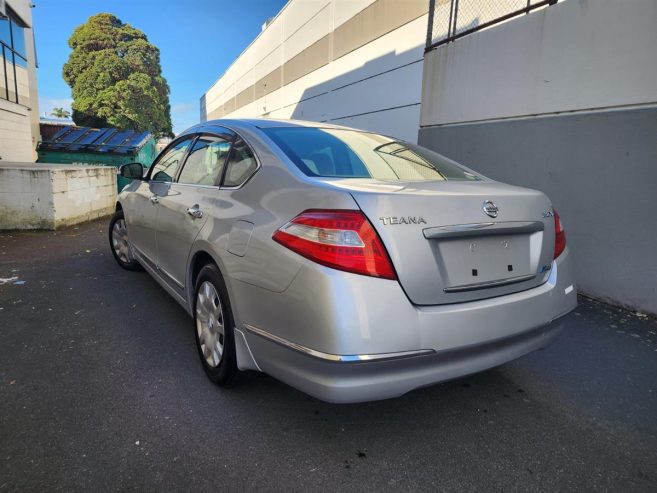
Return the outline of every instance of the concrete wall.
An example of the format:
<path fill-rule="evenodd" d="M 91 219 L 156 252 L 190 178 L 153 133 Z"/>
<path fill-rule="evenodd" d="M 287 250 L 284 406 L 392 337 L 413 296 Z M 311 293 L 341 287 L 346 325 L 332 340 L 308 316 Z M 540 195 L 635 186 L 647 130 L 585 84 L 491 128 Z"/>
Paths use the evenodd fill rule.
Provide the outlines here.
<path fill-rule="evenodd" d="M 654 253 L 657 236 L 657 223 L 651 210 L 657 193 L 657 34 L 657 3 L 653 0 L 569 0 L 430 51 L 425 57 L 421 122 L 419 142 L 498 180 L 540 189 L 548 193 L 565 222 L 568 243 L 574 251 L 580 290 L 591 295 L 657 313 L 657 264 Z"/>
<path fill-rule="evenodd" d="M 53 229 L 90 220 L 110 214 L 114 211 L 117 193 L 116 182 L 116 167 L 75 166 L 0 162 L 0 229 Z"/>
<path fill-rule="evenodd" d="M 584 293 L 657 313 L 657 220 L 653 209 L 657 192 L 657 108 L 566 115 L 422 129 L 419 143 L 438 150 L 494 179 L 513 184 L 539 189 L 547 193 L 561 216 L 566 229 L 567 242 L 575 254 L 578 285 Z"/>
<path fill-rule="evenodd" d="M 19 19 L 27 26 L 24 30 L 24 38 L 27 61 L 27 67 L 16 66 L 16 73 L 17 83 L 19 90 L 19 98 L 18 103 L 4 99 L 4 70 L 0 71 L 2 75 L 2 93 L 0 97 L 0 159 L 7 161 L 34 161 L 36 157 L 36 146 L 40 138 L 39 131 L 39 113 L 36 74 L 36 63 L 34 41 L 32 30 L 31 0 L 7 0 L 6 5 L 11 8 Z M 13 70 L 8 70 L 9 84 L 13 92 Z M 4 61 L 0 56 L 0 63 Z"/>
<path fill-rule="evenodd" d="M 657 101 L 657 39 L 657 2 L 653 0 L 568 0 L 561 3 L 461 39 L 432 51 L 426 55 L 423 83 L 421 127 L 551 113 L 652 103 Z"/>

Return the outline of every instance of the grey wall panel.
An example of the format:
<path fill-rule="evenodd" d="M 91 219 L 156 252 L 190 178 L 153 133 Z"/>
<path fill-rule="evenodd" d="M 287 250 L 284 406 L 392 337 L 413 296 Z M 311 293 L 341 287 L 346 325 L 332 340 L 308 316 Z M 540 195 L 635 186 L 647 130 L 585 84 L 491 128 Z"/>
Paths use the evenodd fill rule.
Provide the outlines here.
<path fill-rule="evenodd" d="M 590 295 L 657 313 L 657 151 L 657 108 L 647 108 L 497 121 L 484 123 L 420 128 L 419 143 L 467 165 L 494 179 L 514 184 L 540 189 L 549 195 L 564 221 L 568 244 L 574 251 L 579 289 Z"/>
<path fill-rule="evenodd" d="M 366 44 L 427 13 L 429 2 L 424 0 L 377 0 L 343 24 L 335 29 L 333 36 L 333 58 L 336 59 Z"/>
<path fill-rule="evenodd" d="M 258 99 L 280 88 L 282 84 L 281 83 L 281 78 L 282 70 L 280 66 L 268 74 L 260 79 L 255 86 L 255 99 Z"/>
<path fill-rule="evenodd" d="M 283 84 L 286 85 L 323 66 L 329 63 L 330 59 L 330 50 L 329 41 L 330 37 L 327 35 L 314 43 L 284 64 L 283 69 Z"/>
<path fill-rule="evenodd" d="M 252 85 L 242 91 L 235 97 L 235 101 L 236 107 L 242 107 L 254 101 L 254 86 Z"/>

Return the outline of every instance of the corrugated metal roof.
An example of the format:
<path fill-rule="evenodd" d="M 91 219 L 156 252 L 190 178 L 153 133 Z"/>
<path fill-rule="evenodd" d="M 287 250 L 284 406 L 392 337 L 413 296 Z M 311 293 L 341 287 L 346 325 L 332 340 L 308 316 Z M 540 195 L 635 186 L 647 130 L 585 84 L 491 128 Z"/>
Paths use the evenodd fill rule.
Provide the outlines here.
<path fill-rule="evenodd" d="M 69 152 L 87 152 L 117 154 L 134 154 L 140 150 L 152 136 L 151 132 L 122 131 L 112 128 L 96 129 L 92 128 L 71 126 L 63 128 L 50 138 L 39 143 L 37 150 Z"/>

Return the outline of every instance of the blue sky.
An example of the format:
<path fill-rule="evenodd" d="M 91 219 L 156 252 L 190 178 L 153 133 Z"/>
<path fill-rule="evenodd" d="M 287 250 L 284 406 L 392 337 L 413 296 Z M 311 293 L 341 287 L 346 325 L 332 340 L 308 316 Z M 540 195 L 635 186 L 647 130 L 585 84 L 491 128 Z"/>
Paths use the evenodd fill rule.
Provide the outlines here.
<path fill-rule="evenodd" d="M 62 68 L 70 52 L 67 41 L 76 26 L 86 21 L 89 16 L 102 12 L 113 13 L 123 21 L 141 29 L 160 50 L 163 74 L 171 87 L 172 122 L 176 133 L 199 121 L 199 98 L 257 35 L 266 19 L 277 14 L 287 0 L 35 0 L 36 6 L 33 10 L 33 20 L 39 65 L 37 72 L 41 115 L 59 106 L 70 107 L 70 89 L 61 77 Z"/>

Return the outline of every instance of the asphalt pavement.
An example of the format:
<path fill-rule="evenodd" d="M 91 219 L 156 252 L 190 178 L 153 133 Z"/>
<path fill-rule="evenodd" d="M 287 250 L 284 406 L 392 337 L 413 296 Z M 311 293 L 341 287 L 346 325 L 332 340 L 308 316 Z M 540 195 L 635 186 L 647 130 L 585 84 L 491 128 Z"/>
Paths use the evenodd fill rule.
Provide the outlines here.
<path fill-rule="evenodd" d="M 657 491 L 657 320 L 583 298 L 577 310 L 568 316 L 565 331 L 553 346 L 498 368 L 466 378 L 414 391 L 398 399 L 361 404 L 335 405 L 323 403 L 265 375 L 252 372 L 242 374 L 231 389 L 217 388 L 205 376 L 196 355 L 191 319 L 145 272 L 125 272 L 115 264 L 107 243 L 106 220 L 54 232 L 0 233 L 0 491 L 550 491 L 563 490 Z"/>

